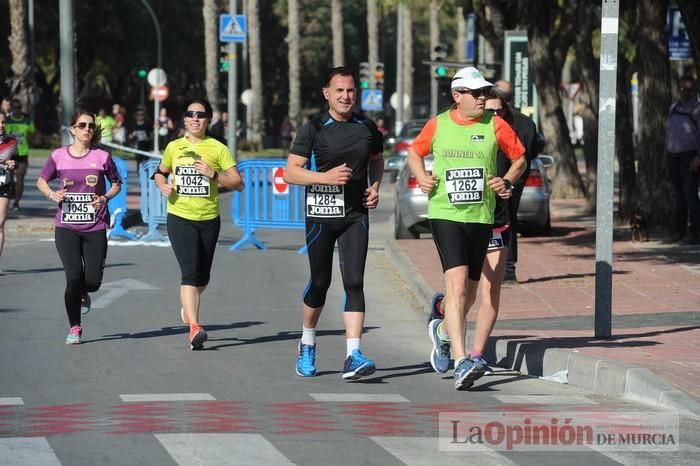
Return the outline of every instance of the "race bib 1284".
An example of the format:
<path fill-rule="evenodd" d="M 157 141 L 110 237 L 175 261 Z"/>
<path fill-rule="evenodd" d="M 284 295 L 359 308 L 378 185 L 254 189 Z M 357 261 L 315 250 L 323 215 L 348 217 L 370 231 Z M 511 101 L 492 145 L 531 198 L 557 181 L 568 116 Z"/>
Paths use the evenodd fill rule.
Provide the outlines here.
<path fill-rule="evenodd" d="M 335 218 L 341 218 L 345 216 L 345 212 L 344 191 L 343 186 L 331 185 L 310 185 L 307 190 L 306 205 L 307 208 L 306 213 L 308 217 Z"/>

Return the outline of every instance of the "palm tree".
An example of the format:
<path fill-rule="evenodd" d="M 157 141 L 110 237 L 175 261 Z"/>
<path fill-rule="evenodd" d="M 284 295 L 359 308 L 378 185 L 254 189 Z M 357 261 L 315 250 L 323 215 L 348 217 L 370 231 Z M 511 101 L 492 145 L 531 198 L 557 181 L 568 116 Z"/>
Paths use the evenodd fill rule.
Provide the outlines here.
<path fill-rule="evenodd" d="M 370 71 L 370 88 L 374 88 L 376 83 L 374 72 L 375 72 L 379 60 L 378 53 L 378 9 L 376 0 L 367 0 L 367 18 L 368 40 L 368 59 Z"/>
<path fill-rule="evenodd" d="M 249 28 L 248 33 L 250 65 L 251 87 L 252 97 L 250 105 L 248 107 L 251 113 L 250 143 L 254 150 L 258 150 L 262 148 L 262 139 L 264 131 L 263 122 L 263 98 L 262 94 L 263 90 L 262 79 L 261 54 L 260 31 L 259 4 L 258 0 L 250 0 L 248 3 L 248 24 Z"/>
<path fill-rule="evenodd" d="M 33 82 L 28 61 L 27 39 L 25 25 L 25 18 L 26 12 L 24 4 L 24 0 L 10 0 L 9 5 L 11 30 L 9 40 L 12 62 L 11 67 L 13 74 L 9 81 L 11 93 L 13 97 L 18 99 L 23 103 L 23 108 L 27 111 L 33 103 L 31 98 L 32 94 Z"/>
<path fill-rule="evenodd" d="M 301 102 L 300 61 L 299 47 L 300 43 L 299 22 L 299 0 L 288 0 L 288 34 L 287 38 L 288 46 L 289 82 L 289 104 L 288 115 L 290 120 L 297 129 L 299 127 L 301 112 Z M 335 31 L 334 33 L 334 50 L 335 48 Z"/>
<path fill-rule="evenodd" d="M 340 66 L 344 65 L 344 44 L 343 21 L 342 2 L 339 0 L 332 0 L 331 5 L 331 20 L 333 44 L 333 62 L 334 66 Z"/>
<path fill-rule="evenodd" d="M 208 99 L 214 110 L 219 110 L 219 95 L 218 82 L 219 78 L 218 61 L 218 54 L 219 46 L 217 30 L 218 20 L 216 4 L 216 0 L 203 0 L 202 14 L 204 26 L 205 74 L 205 86 Z"/>

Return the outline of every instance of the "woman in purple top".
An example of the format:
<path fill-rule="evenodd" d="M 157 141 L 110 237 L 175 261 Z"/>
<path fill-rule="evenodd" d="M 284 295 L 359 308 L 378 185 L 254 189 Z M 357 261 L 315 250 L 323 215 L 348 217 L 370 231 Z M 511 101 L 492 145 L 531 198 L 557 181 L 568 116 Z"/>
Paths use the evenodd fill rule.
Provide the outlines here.
<path fill-rule="evenodd" d="M 121 180 L 110 153 L 96 146 L 101 134 L 95 123 L 95 114 L 80 110 L 72 116 L 70 132 L 74 139 L 73 144 L 55 150 L 44 165 L 37 181 L 37 187 L 48 199 L 58 204 L 55 223 L 55 241 L 57 250 L 64 267 L 67 281 L 64 299 L 70 327 L 65 344 L 80 344 L 82 335 L 81 314 L 89 312 L 90 306 L 89 292 L 97 291 L 101 285 L 107 249 L 106 229 L 109 225 L 108 201 L 120 192 Z M 47 183 L 55 179 L 59 180 L 59 189 L 53 190 Z M 106 190 L 105 177 L 111 182 L 110 190 Z"/>

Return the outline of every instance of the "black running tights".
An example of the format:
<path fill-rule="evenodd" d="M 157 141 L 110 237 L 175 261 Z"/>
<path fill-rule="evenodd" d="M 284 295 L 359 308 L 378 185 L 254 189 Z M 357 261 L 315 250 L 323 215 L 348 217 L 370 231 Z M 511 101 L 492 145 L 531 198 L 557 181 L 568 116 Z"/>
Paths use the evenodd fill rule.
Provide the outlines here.
<path fill-rule="evenodd" d="M 64 296 L 65 304 L 70 326 L 81 325 L 81 296 L 83 292 L 93 292 L 99 289 L 102 281 L 107 249 L 107 239 L 105 231 L 87 232 L 77 232 L 67 228 L 57 227 L 55 231 L 55 244 L 64 268 L 67 282 Z"/>

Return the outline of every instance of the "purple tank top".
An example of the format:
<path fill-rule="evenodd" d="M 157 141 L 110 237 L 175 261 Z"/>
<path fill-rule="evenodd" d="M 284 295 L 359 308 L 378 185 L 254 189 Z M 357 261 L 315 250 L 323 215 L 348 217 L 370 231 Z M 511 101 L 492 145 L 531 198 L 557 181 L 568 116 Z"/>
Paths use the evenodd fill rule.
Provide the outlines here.
<path fill-rule="evenodd" d="M 105 230 L 109 227 L 109 212 L 107 206 L 103 204 L 97 211 L 88 204 L 97 196 L 104 195 L 106 191 L 105 177 L 112 183 L 121 183 L 116 166 L 109 152 L 93 146 L 86 155 L 79 157 L 72 155 L 68 146 L 56 149 L 46 162 L 39 176 L 48 182 L 54 179 L 59 179 L 58 189 L 66 189 L 65 199 L 58 207 L 55 219 L 56 226 L 70 229 L 81 232 L 91 232 Z"/>

